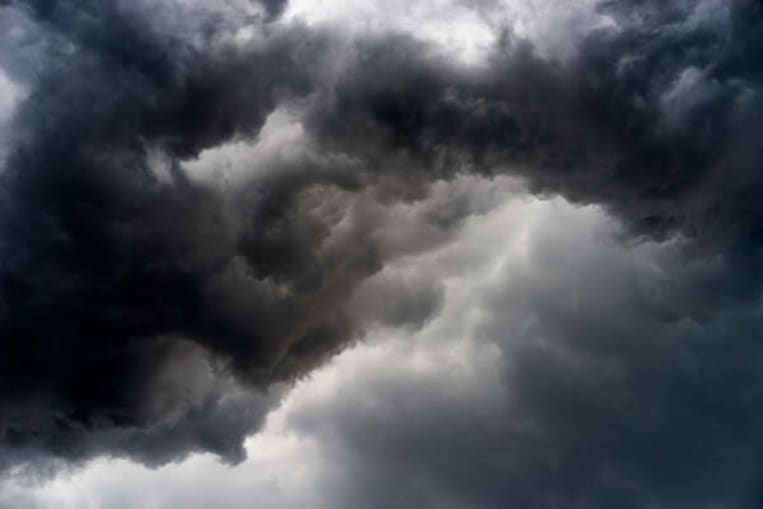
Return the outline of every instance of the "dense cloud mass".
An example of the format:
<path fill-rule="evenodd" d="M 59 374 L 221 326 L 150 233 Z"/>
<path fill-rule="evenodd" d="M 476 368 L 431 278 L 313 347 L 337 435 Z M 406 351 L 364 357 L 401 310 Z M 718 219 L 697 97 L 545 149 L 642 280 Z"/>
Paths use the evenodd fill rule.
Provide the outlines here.
<path fill-rule="evenodd" d="M 411 340 L 386 331 L 372 344 L 352 350 L 331 368 L 318 373 L 315 383 L 298 388 L 283 410 L 286 429 L 317 442 L 332 459 L 313 475 L 333 487 L 325 495 L 317 488 L 318 507 L 396 507 L 665 508 L 760 507 L 760 399 L 763 388 L 759 367 L 762 351 L 757 334 L 763 319 L 758 302 L 708 313 L 702 319 L 691 319 L 694 295 L 689 292 L 712 269 L 707 263 L 681 268 L 681 242 L 624 245 L 616 239 L 622 232 L 595 208 L 574 209 L 564 202 L 520 203 L 509 203 L 488 216 L 488 221 L 471 223 L 459 241 L 426 256 L 424 276 L 446 282 L 445 310 Z M 502 242 L 474 253 L 475 242 L 502 232 Z M 285 496 L 272 507 L 300 507 Z M 339 469 L 339 481 L 322 479 Z M 405 265 L 394 265 L 388 270 L 405 271 Z"/>
<path fill-rule="evenodd" d="M 486 204 L 497 187 L 500 201 L 484 215 L 467 220 L 451 240 L 408 259 L 392 263 L 368 281 L 370 286 L 407 278 L 443 285 L 442 307 L 422 329 L 380 328 L 296 385 L 259 433 L 247 441 L 248 459 L 233 469 L 202 456 L 154 471 L 125 462 L 96 461 L 83 471 L 36 489 L 0 484 L 0 507 L 20 509 L 42 508 L 127 507 L 148 503 L 157 508 L 209 508 L 225 502 L 226 507 L 279 509 L 357 507 L 443 508 L 561 507 L 756 508 L 760 503 L 761 344 L 755 334 L 763 319 L 757 303 L 694 320 L 685 318 L 693 295 L 677 291 L 676 280 L 693 282 L 709 269 L 706 265 L 681 268 L 681 242 L 622 244 L 622 229 L 596 207 L 575 208 L 562 200 L 530 201 L 499 180 L 488 183 L 465 179 L 437 189 Z"/>
<path fill-rule="evenodd" d="M 52 460 L 76 461 L 104 454 L 126 456 L 154 465 L 206 450 L 236 462 L 244 457 L 243 441 L 291 385 L 373 328 L 414 331 L 443 316 L 447 274 L 395 274 L 391 268 L 460 240 L 464 225 L 499 206 L 509 175 L 538 196 L 560 195 L 573 204 L 596 204 L 622 224 L 616 248 L 603 248 L 575 228 L 554 230 L 532 252 L 530 265 L 482 300 L 479 334 L 495 344 L 511 408 L 493 411 L 481 445 L 444 451 L 441 444 L 470 431 L 471 419 L 432 412 L 362 458 L 382 469 L 397 447 L 412 447 L 434 494 L 399 500 L 399 507 L 442 507 L 452 488 L 465 506 L 636 507 L 673 500 L 677 507 L 698 507 L 686 488 L 702 480 L 721 483 L 711 495 L 743 506 L 759 499 L 757 455 L 742 454 L 744 436 L 756 447 L 758 378 L 755 373 L 763 229 L 760 132 L 763 128 L 763 7 L 755 0 L 580 2 L 578 17 L 566 14 L 550 25 L 511 24 L 514 12 L 500 1 L 447 4 L 487 23 L 493 36 L 477 57 L 466 58 L 428 32 L 394 26 L 360 31 L 342 16 L 316 23 L 299 18 L 283 1 L 9 0 L 0 8 L 0 470 Z M 344 421 L 325 429 L 347 428 L 337 441 L 362 450 L 355 427 L 372 429 L 385 419 L 374 422 Z M 484 471 L 472 485 L 459 485 L 464 472 L 450 462 L 477 462 Z M 717 450 L 710 458 L 696 449 L 700 437 Z M 459 428 L 431 435 L 441 421 Z M 501 230 L 479 242 L 501 244 Z M 739 474 L 716 478 L 720 465 Z M 578 253 L 572 260 L 553 258 L 559 252 Z M 373 470 L 367 479 L 384 479 L 384 472 Z"/>

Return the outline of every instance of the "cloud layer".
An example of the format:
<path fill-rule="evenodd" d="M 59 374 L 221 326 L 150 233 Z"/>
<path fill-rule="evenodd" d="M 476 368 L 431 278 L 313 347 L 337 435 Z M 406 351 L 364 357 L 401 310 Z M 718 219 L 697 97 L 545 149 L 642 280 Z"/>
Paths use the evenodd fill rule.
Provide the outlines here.
<path fill-rule="evenodd" d="M 12 90 L 0 104 L 2 180 L 0 226 L 0 467 L 8 468 L 46 457 L 76 461 L 103 454 L 126 455 L 155 465 L 198 451 L 212 451 L 234 462 L 243 458 L 242 444 L 289 385 L 374 328 L 395 327 L 410 331 L 458 312 L 442 312 L 447 274 L 396 273 L 392 268 L 454 242 L 472 217 L 481 217 L 504 198 L 505 175 L 517 176 L 531 193 L 599 206 L 624 226 L 611 246 L 592 241 L 591 228 L 573 223 L 534 232 L 522 267 L 480 300 L 478 338 L 485 338 L 506 363 L 496 368 L 510 395 L 472 408 L 467 396 L 407 419 L 411 426 L 378 445 L 353 438 L 386 422 L 384 415 L 352 416 L 329 428 L 342 430 L 336 438 L 310 423 L 313 434 L 363 457 L 356 475 L 368 475 L 371 505 L 389 489 L 382 485 L 400 447 L 413 446 L 411 495 L 397 504 L 441 506 L 438 497 L 487 506 L 508 499 L 528 507 L 603 506 L 626 500 L 638 507 L 653 499 L 696 505 L 689 489 L 698 478 L 721 483 L 709 497 L 746 493 L 754 500 L 754 457 L 741 454 L 740 437 L 754 438 L 758 379 L 755 369 L 761 242 L 761 67 L 763 13 L 757 1 L 584 2 L 576 9 L 548 8 L 532 16 L 501 2 L 451 3 L 427 25 L 438 1 L 418 12 L 419 26 L 389 14 L 375 31 L 343 12 L 321 17 L 301 3 L 106 1 L 4 1 L 0 90 Z M 474 424 L 485 441 L 442 453 L 442 443 L 453 443 Z M 465 39 L 445 38 L 443 27 L 462 19 Z M 725 480 L 714 477 L 718 464 L 742 470 Z M 696 448 L 699 437 L 718 451 L 710 460 Z M 473 479 L 451 461 L 482 465 Z M 500 227 L 483 247 L 503 242 Z M 333 408 L 323 419 L 342 418 L 342 409 Z M 455 427 L 431 435 L 441 421 Z"/>
<path fill-rule="evenodd" d="M 449 508 L 521 506 L 531 508 L 578 507 L 751 508 L 759 506 L 759 402 L 763 381 L 757 368 L 762 351 L 754 335 L 763 318 L 759 304 L 694 320 L 677 308 L 691 308 L 691 294 L 673 298 L 680 242 L 623 244 L 621 227 L 597 207 L 577 208 L 560 199 L 538 201 L 519 194 L 515 186 L 503 184 L 500 204 L 481 216 L 466 221 L 451 240 L 434 249 L 390 264 L 367 284 L 415 277 L 441 287 L 442 306 L 422 328 L 374 327 L 364 342 L 354 345 L 298 383 L 259 432 L 247 441 L 248 459 L 236 467 L 220 464 L 207 455 L 153 470 L 123 461 L 97 460 L 84 469 L 40 487 L 26 486 L 20 480 L 0 488 L 0 507 L 120 508 L 150 503 L 153 507 L 248 507 L 254 499 L 260 507 L 277 509 L 354 507 Z M 496 189 L 470 179 L 451 186 L 471 189 L 472 196 L 486 199 Z"/>

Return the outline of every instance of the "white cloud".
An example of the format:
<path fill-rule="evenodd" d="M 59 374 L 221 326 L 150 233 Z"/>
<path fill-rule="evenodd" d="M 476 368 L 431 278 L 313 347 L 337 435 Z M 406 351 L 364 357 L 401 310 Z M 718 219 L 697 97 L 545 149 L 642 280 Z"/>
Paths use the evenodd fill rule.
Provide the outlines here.
<path fill-rule="evenodd" d="M 465 63 L 472 64 L 480 62 L 507 28 L 519 37 L 531 41 L 542 56 L 564 59 L 572 55 L 580 38 L 592 29 L 615 25 L 611 18 L 598 12 L 596 8 L 601 0 L 578 0 L 574 1 L 554 0 L 486 0 L 476 1 L 454 0 L 435 0 L 417 1 L 393 0 L 382 2 L 370 2 L 363 0 L 292 0 L 286 13 L 286 20 L 297 20 L 312 25 L 333 27 L 352 36 L 365 36 L 390 32 L 405 33 L 434 44 L 443 51 Z"/>
<path fill-rule="evenodd" d="M 182 166 L 190 178 L 202 182 L 228 185 L 235 188 L 247 182 L 267 174 L 272 168 L 304 163 L 309 156 L 309 149 L 304 130 L 299 121 L 283 109 L 277 109 L 268 116 L 256 139 L 236 139 L 215 147 L 202 151 L 198 158 L 184 162 Z"/>
<path fill-rule="evenodd" d="M 298 20 L 310 25 L 334 27 L 352 36 L 398 32 L 408 33 L 436 44 L 465 61 L 473 61 L 493 43 L 495 35 L 476 10 L 461 2 L 452 0 L 429 0 L 421 2 L 413 2 L 402 0 L 393 0 L 385 2 L 368 2 L 364 0 L 293 0 L 286 13 L 286 20 Z"/>

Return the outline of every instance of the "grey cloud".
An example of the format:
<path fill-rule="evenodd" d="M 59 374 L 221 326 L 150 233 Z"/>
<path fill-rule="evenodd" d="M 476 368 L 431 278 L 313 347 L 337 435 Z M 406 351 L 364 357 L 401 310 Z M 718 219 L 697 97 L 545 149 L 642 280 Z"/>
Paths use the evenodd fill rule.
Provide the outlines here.
<path fill-rule="evenodd" d="M 636 242 L 624 236 L 622 226 L 595 207 L 578 208 L 559 199 L 542 202 L 511 194 L 510 185 L 497 201 L 502 206 L 465 221 L 456 234 L 433 249 L 398 258 L 369 280 L 405 287 L 413 266 L 419 287 L 442 285 L 439 312 L 420 329 L 407 330 L 393 321 L 372 331 L 367 341 L 347 350 L 298 384 L 275 413 L 269 426 L 251 441 L 252 458 L 232 472 L 195 465 L 125 479 L 123 486 L 77 478 L 76 486 L 88 486 L 84 494 L 119 507 L 140 499 L 140 489 L 152 489 L 158 507 L 173 507 L 180 499 L 190 507 L 207 507 L 222 500 L 234 508 L 258 499 L 264 507 L 447 507 L 609 508 L 613 506 L 670 508 L 757 507 L 759 503 L 760 350 L 755 333 L 763 319 L 758 301 L 735 306 L 709 306 L 701 296 L 707 275 L 718 269 L 706 259 L 687 264 L 682 240 Z M 476 179 L 475 188 L 463 183 L 474 201 L 486 200 L 491 187 Z M 96 479 L 111 468 L 102 464 L 90 469 Z M 275 455 L 268 443 L 283 442 Z M 266 482 L 276 470 L 277 486 Z"/>
<path fill-rule="evenodd" d="M 215 41 L 198 48 L 165 25 L 167 18 L 154 15 L 147 4 L 41 2 L 11 4 L 8 17 L 36 18 L 42 33 L 56 43 L 42 49 L 46 64 L 15 120 L 20 132 L 3 174 L 1 368 L 3 467 L 40 452 L 77 460 L 101 453 L 130 454 L 149 462 L 166 462 L 194 450 L 212 450 L 233 460 L 241 458 L 243 437 L 260 424 L 269 399 L 257 392 L 302 370 L 346 334 L 333 316 L 291 321 L 272 310 L 287 307 L 307 313 L 309 297 L 280 297 L 267 286 L 271 259 L 289 263 L 284 248 L 294 251 L 303 241 L 279 229 L 302 185 L 297 181 L 262 205 L 255 229 L 274 232 L 274 238 L 263 237 L 248 255 L 251 265 L 264 265 L 264 276 L 253 269 L 235 272 L 247 242 L 239 238 L 222 194 L 187 180 L 179 169 L 178 157 L 191 157 L 208 145 L 257 131 L 281 95 L 303 87 L 296 62 L 279 70 L 268 62 L 288 61 L 298 38 L 276 36 L 247 56 L 230 47 L 214 55 Z M 175 387 L 156 382 L 167 372 L 194 370 L 184 361 L 186 347 L 173 348 L 173 335 L 198 344 L 195 364 L 220 363 L 203 383 Z M 161 181 L 152 174 L 149 154 L 164 153 L 169 161 L 169 181 Z M 251 394 L 231 395 L 230 372 L 242 374 L 246 365 Z M 243 315 L 231 317 L 246 298 L 256 299 Z M 301 340 L 299 354 L 287 350 Z M 157 393 L 165 399 L 157 410 Z M 190 18 L 200 27 L 204 19 Z"/>
<path fill-rule="evenodd" d="M 535 193 L 559 193 L 578 203 L 601 203 L 628 226 L 628 234 L 689 238 L 671 266 L 678 293 L 659 287 L 660 298 L 618 295 L 595 305 L 631 303 L 635 307 L 606 325 L 615 337 L 636 317 L 663 335 L 659 320 L 706 320 L 705 333 L 734 334 L 719 315 L 742 325 L 759 292 L 760 220 L 760 146 L 755 137 L 760 125 L 760 5 L 755 2 L 606 2 L 603 6 L 619 26 L 594 30 L 581 39 L 579 51 L 566 62 L 541 57 L 530 44 L 507 32 L 493 51 L 486 67 L 468 69 L 415 37 L 393 34 L 348 42 L 340 35 L 278 21 L 284 2 L 266 2 L 250 12 L 246 2 L 231 2 L 217 10 L 192 2 L 163 7 L 154 2 L 74 2 L 64 0 L 5 3 L 2 24 L 19 19 L 25 31 L 2 56 L 13 75 L 30 83 L 29 95 L 13 118 L 12 147 L 3 173 L 0 227 L 0 409 L 7 417 L 0 427 L 2 449 L 45 452 L 74 459 L 105 453 L 128 453 L 149 462 L 163 462 L 190 450 L 210 450 L 239 459 L 241 436 L 258 426 L 266 407 L 255 393 L 304 375 L 376 323 L 421 326 L 440 304 L 441 287 L 410 279 L 387 279 L 384 270 L 394 259 L 442 245 L 481 204 L 438 197 L 435 184 L 467 173 L 489 178 L 505 173 L 522 176 Z M 246 162 L 258 176 L 231 189 L 195 181 L 186 169 L 205 151 L 237 142 L 256 143 L 270 114 L 289 107 L 305 132 L 305 159 Z M 537 312 L 544 335 L 579 337 L 586 320 L 568 318 L 542 286 L 528 288 L 528 317 Z M 221 367 L 201 388 L 170 388 L 158 412 L 152 382 L 166 372 L 187 371 L 185 348 Z M 535 379 L 534 346 L 515 355 L 524 360 L 517 384 Z M 236 403 L 226 403 L 229 376 L 255 392 Z M 432 198 L 412 219 L 398 216 L 399 208 Z M 542 393 L 529 404 L 528 414 L 544 412 Z M 34 54 L 38 65 L 25 70 L 23 54 Z M 661 374 L 648 357 L 637 361 Z M 156 176 L 157 153 L 166 176 Z M 192 404 L 175 394 L 191 390 Z M 613 287 L 629 286 L 611 273 Z M 636 356 L 641 342 L 628 338 Z M 575 480 L 557 485 L 562 494 Z"/>
<path fill-rule="evenodd" d="M 716 3 L 612 3 L 607 6 L 620 26 L 591 32 L 582 42 L 579 54 L 567 62 L 553 62 L 538 57 L 531 46 L 509 35 L 495 51 L 488 70 L 463 70 L 415 41 L 398 38 L 359 46 L 355 70 L 338 80 L 335 103 L 323 103 L 315 119 L 320 136 L 348 151 L 365 151 L 366 157 L 388 171 L 422 172 L 438 177 L 458 170 L 490 174 L 506 171 L 523 175 L 539 192 L 559 192 L 577 201 L 603 203 L 640 231 L 657 233 L 680 229 L 705 241 L 732 244 L 737 253 L 753 249 L 754 204 L 742 197 L 753 194 L 757 145 L 750 137 L 761 111 L 757 65 L 746 60 L 759 42 L 757 27 L 758 6 L 752 2 L 734 2 L 703 9 Z M 721 174 L 734 175 L 720 183 Z"/>
<path fill-rule="evenodd" d="M 455 280 L 442 313 L 406 347 L 411 338 L 366 347 L 355 361 L 337 365 L 331 379 L 335 390 L 352 385 L 351 393 L 317 389 L 311 400 L 309 384 L 288 409 L 290 427 L 322 444 L 337 468 L 345 468 L 348 476 L 327 495 L 326 507 L 495 507 L 562 508 L 653 507 L 666 508 L 757 507 L 760 502 L 760 392 L 763 386 L 758 367 L 762 352 L 755 333 L 763 320 L 758 302 L 693 317 L 690 293 L 662 301 L 679 287 L 696 288 L 698 270 L 676 267 L 677 243 L 622 243 L 619 229 L 598 212 L 564 206 L 538 220 L 523 234 L 520 228 L 507 235 L 517 247 L 504 254 L 500 276 L 480 282 L 472 278 L 458 284 L 459 269 L 445 269 Z M 461 326 L 475 309 L 479 319 L 463 333 Z M 441 277 L 436 263 L 429 262 L 426 275 Z"/>

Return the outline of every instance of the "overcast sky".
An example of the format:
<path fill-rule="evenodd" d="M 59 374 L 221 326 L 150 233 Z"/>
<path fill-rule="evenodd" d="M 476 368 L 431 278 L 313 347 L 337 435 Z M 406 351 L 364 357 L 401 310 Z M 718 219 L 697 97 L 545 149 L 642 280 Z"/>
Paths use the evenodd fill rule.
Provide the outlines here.
<path fill-rule="evenodd" d="M 763 504 L 763 307 L 763 143 L 763 6 L 757 0 L 436 0 L 375 2 L 363 0 L 0 0 L 0 505 L 1 509 L 300 508 L 754 509 Z"/>

